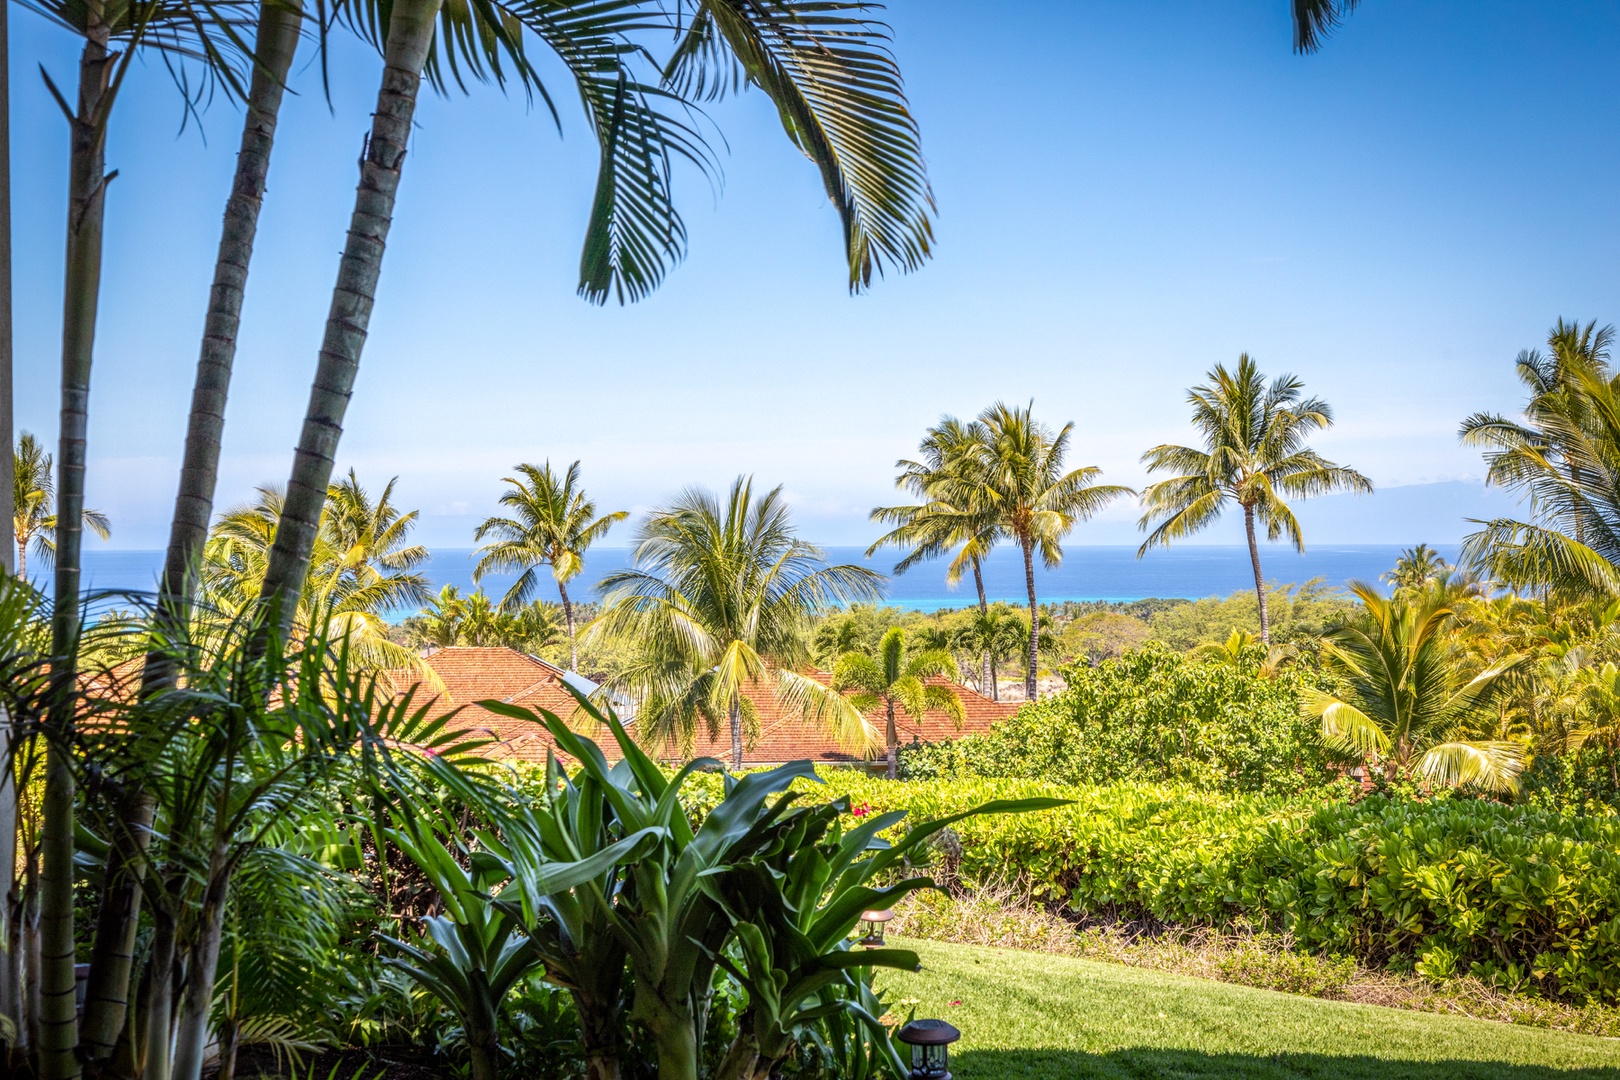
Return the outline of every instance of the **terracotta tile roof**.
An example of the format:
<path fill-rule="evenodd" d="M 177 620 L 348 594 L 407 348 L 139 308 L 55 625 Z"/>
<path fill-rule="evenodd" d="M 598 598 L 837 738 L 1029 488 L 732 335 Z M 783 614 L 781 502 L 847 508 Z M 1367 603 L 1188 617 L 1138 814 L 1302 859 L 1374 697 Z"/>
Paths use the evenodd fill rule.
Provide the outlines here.
<path fill-rule="evenodd" d="M 437 650 L 424 660 L 444 684 L 444 690 L 438 693 L 410 672 L 390 673 L 395 686 L 415 688 L 418 701 L 429 696 L 448 706 L 463 706 L 454 726 L 471 728 L 497 741 L 483 752 L 491 757 L 543 761 L 551 740 L 540 726 L 499 716 L 473 703 L 489 698 L 535 710 L 548 710 L 567 720 L 576 712 L 577 702 L 563 686 L 563 670 L 545 661 L 506 647 L 452 647 Z"/>
<path fill-rule="evenodd" d="M 497 716 L 469 703 L 492 698 L 534 709 L 547 709 L 568 721 L 576 711 L 576 703 L 562 686 L 563 670 L 541 660 L 506 648 L 457 647 L 438 650 L 424 659 L 446 686 L 440 697 L 447 704 L 469 706 L 457 717 L 463 725 L 481 730 L 497 741 L 485 752 L 493 757 L 543 761 L 551 739 L 537 726 Z M 764 765 L 804 759 L 832 764 L 861 762 L 862 756 L 837 745 L 825 732 L 786 709 L 769 687 L 759 685 L 746 692 L 758 715 L 759 731 L 744 753 L 745 765 Z M 994 702 L 965 687 L 936 676 L 933 683 L 952 686 L 963 701 L 966 718 L 960 730 L 943 712 L 928 712 L 920 723 L 897 713 L 896 726 L 900 743 L 940 740 L 983 731 L 1016 711 L 1018 703 Z M 730 732 L 723 727 L 713 739 L 700 727 L 693 755 L 717 757 L 730 763 Z M 619 756 L 608 738 L 597 737 L 610 759 Z M 808 673 L 826 686 L 832 676 L 822 671 Z M 881 737 L 885 718 L 878 713 L 871 718 Z M 682 756 L 675 747 L 658 756 L 674 761 Z M 408 676 L 399 676 L 397 686 L 416 681 Z M 872 758 L 882 757 L 881 744 L 870 753 Z"/>

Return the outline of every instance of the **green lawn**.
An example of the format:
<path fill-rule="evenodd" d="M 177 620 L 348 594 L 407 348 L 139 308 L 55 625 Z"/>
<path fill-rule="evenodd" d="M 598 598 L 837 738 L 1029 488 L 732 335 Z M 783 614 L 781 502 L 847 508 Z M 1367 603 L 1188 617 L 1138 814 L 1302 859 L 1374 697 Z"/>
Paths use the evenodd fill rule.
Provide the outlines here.
<path fill-rule="evenodd" d="M 880 983 L 894 996 L 918 999 L 917 1015 L 945 1018 L 964 1032 L 951 1058 L 956 1080 L 1093 1077 L 1124 1078 L 1378 1078 L 1530 1080 L 1545 1077 L 1620 1077 L 1620 1041 L 1558 1033 L 1506 1024 L 1313 999 L 1115 965 L 1031 953 L 906 940 L 922 957 L 924 969 L 918 974 L 885 972 Z"/>

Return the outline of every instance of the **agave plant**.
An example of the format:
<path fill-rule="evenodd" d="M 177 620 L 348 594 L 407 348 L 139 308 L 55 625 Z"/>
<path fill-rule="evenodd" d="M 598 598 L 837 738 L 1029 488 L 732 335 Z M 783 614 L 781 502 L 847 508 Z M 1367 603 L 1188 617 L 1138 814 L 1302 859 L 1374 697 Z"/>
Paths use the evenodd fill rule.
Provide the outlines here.
<path fill-rule="evenodd" d="M 500 714 L 542 725 L 563 752 L 580 764 L 571 781 L 550 765 L 547 786 L 557 785 L 558 799 L 537 809 L 536 828 L 555 851 L 568 850 L 569 839 L 615 839 L 613 845 L 574 849 L 572 863 L 552 862 L 544 849 L 508 850 L 508 862 L 531 933 L 540 933 L 539 918 L 567 892 L 571 910 L 590 911 L 623 950 L 632 986 L 630 1018 L 653 1036 L 660 1080 L 695 1080 L 715 970 L 726 970 L 751 990 L 741 1042 L 726 1056 L 735 1077 L 766 1075 L 820 1021 L 835 1011 L 855 1017 L 863 999 L 853 968 L 915 967 L 916 957 L 905 950 L 849 951 L 848 937 L 863 911 L 934 884 L 925 876 L 891 877 L 939 829 L 973 814 L 1027 811 L 1059 805 L 1062 799 L 995 801 L 955 816 L 921 824 L 892 846 L 876 836 L 899 823 L 903 814 L 883 815 L 844 834 L 839 824 L 848 800 L 796 807 L 800 794 L 787 789 L 797 780 L 820 782 L 810 761 L 723 780 L 724 796 L 695 828 L 680 797 L 696 769 L 719 767 L 711 758 L 689 762 L 669 777 L 646 755 L 617 718 L 576 694 L 582 708 L 607 729 L 623 758 L 611 766 L 598 745 L 554 716 L 490 700 L 479 704 Z M 872 1044 L 889 1039 L 876 1016 L 864 1017 Z M 601 1062 L 594 1076 L 615 1076 L 617 1065 Z M 726 955 L 733 943 L 742 951 L 741 964 Z"/>
<path fill-rule="evenodd" d="M 468 1047 L 472 1080 L 496 1080 L 500 1055 L 497 1032 L 501 1003 L 512 987 L 540 964 L 542 958 L 522 931 L 519 921 L 503 907 L 482 902 L 492 887 L 504 882 L 506 875 L 486 861 L 465 869 L 436 838 L 421 835 L 419 828 L 391 829 L 387 836 L 425 875 L 436 891 L 444 913 L 421 919 L 427 940 L 418 944 L 381 934 L 377 938 L 397 955 L 387 961 L 441 1001 L 460 1021 Z"/>

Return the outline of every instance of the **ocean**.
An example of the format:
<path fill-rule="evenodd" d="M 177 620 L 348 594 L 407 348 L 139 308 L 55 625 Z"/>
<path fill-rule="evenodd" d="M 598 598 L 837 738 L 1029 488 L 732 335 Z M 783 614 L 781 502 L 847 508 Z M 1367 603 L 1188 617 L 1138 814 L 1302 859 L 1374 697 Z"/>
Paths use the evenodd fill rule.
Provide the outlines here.
<path fill-rule="evenodd" d="M 1189 545 L 1151 552 L 1139 560 L 1132 546 L 1075 546 L 1069 547 L 1059 568 L 1036 567 L 1037 596 L 1044 602 L 1221 596 L 1252 587 L 1253 579 L 1246 547 Z M 1266 545 L 1260 554 L 1267 581 L 1294 585 L 1318 578 L 1334 588 L 1356 579 L 1374 582 L 1393 565 L 1402 548 L 1395 545 L 1312 546 L 1302 555 L 1279 545 Z M 863 565 L 889 576 L 886 602 L 900 608 L 923 610 L 968 606 L 976 601 L 970 578 L 954 591 L 945 584 L 945 561 L 921 565 L 900 576 L 891 575 L 894 553 L 883 552 L 869 561 L 858 547 L 829 547 L 824 550 L 830 562 Z M 91 546 L 83 553 L 87 589 L 147 593 L 154 591 L 164 557 L 162 551 L 98 550 Z M 1021 557 L 1015 549 L 1005 548 L 993 552 L 984 567 L 988 598 L 1024 604 L 1026 595 Z M 465 592 L 473 591 L 472 571 L 476 561 L 470 549 L 436 549 L 424 571 L 435 591 L 443 584 L 455 584 Z M 594 585 L 605 575 L 628 565 L 630 549 L 598 547 L 589 551 L 584 572 L 571 586 L 570 594 L 581 601 L 595 598 Z M 492 575 L 482 583 L 487 592 L 498 598 L 513 578 Z M 49 575 L 31 567 L 36 582 L 49 588 Z M 1447 560 L 1456 559 L 1456 548 L 1441 545 L 1438 549 Z M 556 593 L 548 581 L 541 597 L 554 600 Z"/>

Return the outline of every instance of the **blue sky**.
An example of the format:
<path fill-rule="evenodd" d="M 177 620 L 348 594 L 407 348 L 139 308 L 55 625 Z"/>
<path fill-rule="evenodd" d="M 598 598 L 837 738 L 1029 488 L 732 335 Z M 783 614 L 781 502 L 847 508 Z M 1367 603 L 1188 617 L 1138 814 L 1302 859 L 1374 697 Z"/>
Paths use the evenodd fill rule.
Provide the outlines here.
<path fill-rule="evenodd" d="M 429 544 L 465 547 L 513 462 L 578 459 L 603 508 L 646 509 L 689 482 L 719 486 L 741 471 L 787 486 L 807 535 L 831 544 L 868 541 L 867 509 L 891 498 L 892 464 L 941 413 L 971 414 L 995 399 L 1033 400 L 1041 417 L 1076 423 L 1074 464 L 1100 464 L 1111 482 L 1140 483 L 1143 448 L 1188 438 L 1183 392 L 1212 365 L 1249 350 L 1268 372 L 1292 371 L 1335 406 L 1340 422 L 1318 449 L 1371 475 L 1384 493 L 1305 505 L 1307 539 L 1320 543 L 1455 541 L 1467 516 L 1501 512 L 1512 503 L 1480 488 L 1478 455 L 1456 446 L 1457 421 L 1474 410 L 1514 408 L 1513 355 L 1542 341 L 1555 317 L 1619 319 L 1620 9 L 1611 3 L 1368 1 L 1319 56 L 1292 56 L 1285 0 L 1174 3 L 899 0 L 889 13 L 940 206 L 938 257 L 924 271 L 846 295 L 835 213 L 758 93 L 721 103 L 711 112 L 727 143 L 723 193 L 688 175 L 679 187 L 692 253 L 654 297 L 631 307 L 589 308 L 573 292 L 595 153 L 562 85 L 563 138 L 544 114 L 490 89 L 423 103 L 341 460 L 377 486 L 395 474 Z M 163 544 L 202 314 L 240 117 L 222 102 L 186 129 L 162 65 L 147 62 L 118 106 L 109 148 L 108 259 L 92 405 L 90 499 L 113 517 L 116 547 Z M 364 49 L 340 46 L 330 110 L 313 66 L 300 69 L 284 114 L 245 315 L 219 498 L 225 506 L 286 475 L 318 346 L 379 65 Z M 64 85 L 73 75 L 73 41 L 31 13 L 13 9 L 18 423 L 54 440 L 67 130 L 37 75 L 41 63 Z M 1136 536 L 1130 507 L 1079 529 L 1075 543 L 1129 543 Z"/>

